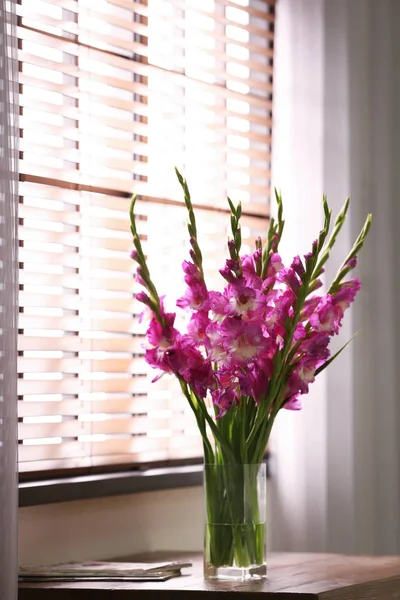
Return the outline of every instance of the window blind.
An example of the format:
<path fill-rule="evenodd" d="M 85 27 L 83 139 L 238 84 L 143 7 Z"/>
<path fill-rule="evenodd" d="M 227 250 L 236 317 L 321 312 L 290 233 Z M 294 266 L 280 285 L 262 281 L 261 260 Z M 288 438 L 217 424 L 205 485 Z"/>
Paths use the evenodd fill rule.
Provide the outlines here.
<path fill-rule="evenodd" d="M 228 224 L 226 195 L 243 202 L 243 248 L 250 250 L 257 235 L 266 235 L 270 177 L 274 2 L 262 0 L 75 0 L 19 0 L 18 15 L 20 82 L 20 197 L 19 224 L 20 294 L 18 388 L 20 472 L 32 472 L 166 461 L 201 456 L 201 445 L 191 413 L 172 378 L 164 377 L 155 385 L 143 358 L 144 325 L 137 322 L 141 307 L 135 300 L 134 264 L 129 257 L 131 239 L 127 214 L 132 192 L 138 193 L 139 230 L 158 290 L 175 300 L 184 289 L 180 266 L 188 251 L 185 211 L 173 167 L 177 165 L 190 183 L 210 287 L 222 285 L 217 270 L 223 265 Z"/>
<path fill-rule="evenodd" d="M 18 117 L 17 113 L 18 73 L 15 4 L 7 0 L 0 0 L 0 205 L 0 508 L 0 599 L 17 600 L 18 550 L 17 546 L 18 532 L 17 441 L 17 409 L 16 404 L 17 382 L 16 370 L 17 350 L 17 321 L 18 301 L 17 260 L 17 218 L 18 196 Z"/>

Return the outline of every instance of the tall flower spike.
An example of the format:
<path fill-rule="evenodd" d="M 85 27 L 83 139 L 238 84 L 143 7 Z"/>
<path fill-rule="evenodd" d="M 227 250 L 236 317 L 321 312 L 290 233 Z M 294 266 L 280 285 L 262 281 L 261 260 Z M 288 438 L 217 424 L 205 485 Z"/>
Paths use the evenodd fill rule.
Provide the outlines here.
<path fill-rule="evenodd" d="M 278 192 L 276 188 L 274 190 L 276 202 L 278 207 L 278 218 L 277 239 L 278 246 L 281 239 L 284 227 L 285 222 L 283 218 L 283 205 L 282 196 L 280 192 Z"/>
<path fill-rule="evenodd" d="M 281 194 L 275 189 L 275 197 L 278 207 L 277 224 L 273 216 L 270 218 L 270 222 L 267 239 L 267 242 L 264 247 L 262 257 L 261 277 L 264 279 L 266 277 L 269 263 L 272 254 L 277 252 L 284 227 L 283 210 L 283 203 Z"/>
<path fill-rule="evenodd" d="M 347 273 L 352 269 L 354 264 L 354 260 L 359 252 L 363 246 L 366 238 L 370 229 L 372 221 L 372 214 L 368 214 L 365 222 L 363 227 L 354 244 L 350 252 L 339 269 L 334 281 L 331 284 L 329 292 L 335 292 L 341 282 Z"/>
<path fill-rule="evenodd" d="M 227 198 L 231 212 L 231 216 L 230 217 L 232 234 L 233 238 L 228 240 L 228 247 L 231 259 L 237 262 L 238 266 L 236 275 L 240 278 L 242 274 L 240 254 L 239 256 L 242 241 L 241 236 L 240 219 L 242 214 L 242 210 L 241 203 L 238 203 L 236 208 L 232 202 L 229 197 Z"/>
<path fill-rule="evenodd" d="M 163 319 L 161 312 L 161 305 L 159 296 L 156 288 L 151 279 L 149 269 L 148 269 L 140 238 L 137 231 L 134 209 L 137 198 L 137 195 L 133 195 L 129 212 L 130 218 L 130 228 L 132 233 L 135 250 L 131 251 L 131 257 L 139 264 L 138 271 L 140 274 L 140 283 L 147 289 L 149 296 L 149 301 L 145 303 L 152 309 L 157 319 L 162 325 Z"/>
<path fill-rule="evenodd" d="M 321 275 L 323 271 L 323 267 L 329 258 L 330 252 L 336 241 L 336 239 L 341 229 L 345 222 L 347 213 L 349 206 L 350 200 L 351 199 L 347 198 L 342 208 L 336 217 L 332 233 L 325 247 L 322 249 L 322 245 L 318 244 L 318 255 L 322 250 L 322 254 L 313 272 L 312 277 L 313 279 L 317 279 Z M 325 200 L 324 204 L 325 216 L 325 220 L 327 217 L 326 207 L 327 207 L 326 199 L 324 196 Z M 330 215 L 329 218 L 330 221 Z"/>
<path fill-rule="evenodd" d="M 185 203 L 188 213 L 189 220 L 187 225 L 190 238 L 190 243 L 192 247 L 193 253 L 191 256 L 194 263 L 198 268 L 204 280 L 204 276 L 202 264 L 202 254 L 197 239 L 197 231 L 196 222 L 187 181 L 183 177 L 176 166 L 175 171 L 179 182 L 183 190 Z"/>

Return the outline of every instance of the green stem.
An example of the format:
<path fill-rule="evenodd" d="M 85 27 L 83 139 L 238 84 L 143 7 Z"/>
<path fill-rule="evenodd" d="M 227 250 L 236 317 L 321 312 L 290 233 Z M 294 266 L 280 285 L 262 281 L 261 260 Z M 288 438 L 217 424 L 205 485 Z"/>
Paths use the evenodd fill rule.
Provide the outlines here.
<path fill-rule="evenodd" d="M 206 431 L 205 421 L 202 414 L 197 409 L 187 385 L 185 381 L 180 377 L 178 377 L 179 382 L 183 393 L 187 399 L 190 406 L 195 416 L 199 429 L 201 435 L 203 440 L 203 445 L 205 452 L 205 457 L 209 462 L 213 462 L 214 458 L 214 453 Z"/>

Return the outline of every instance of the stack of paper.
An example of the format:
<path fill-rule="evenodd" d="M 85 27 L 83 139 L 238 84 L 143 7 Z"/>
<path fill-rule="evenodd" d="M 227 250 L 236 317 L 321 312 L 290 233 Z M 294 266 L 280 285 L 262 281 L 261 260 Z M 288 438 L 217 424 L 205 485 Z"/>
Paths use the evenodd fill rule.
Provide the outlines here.
<path fill-rule="evenodd" d="M 187 562 L 143 563 L 111 562 L 87 561 L 82 563 L 65 563 L 47 566 L 31 567 L 20 567 L 19 574 L 20 581 L 28 582 L 59 581 L 57 582 L 78 581 L 164 581 L 181 575 L 181 569 L 192 566 L 192 564 Z"/>

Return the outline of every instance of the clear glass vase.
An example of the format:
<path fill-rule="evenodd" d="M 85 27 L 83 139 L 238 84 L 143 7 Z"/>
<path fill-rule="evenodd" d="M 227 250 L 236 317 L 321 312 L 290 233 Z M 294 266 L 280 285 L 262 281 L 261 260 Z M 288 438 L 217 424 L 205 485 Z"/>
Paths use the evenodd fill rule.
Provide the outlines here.
<path fill-rule="evenodd" d="M 266 561 L 266 464 L 260 464 L 217 464 L 204 464 L 205 513 L 204 562 L 204 577 L 220 579 L 241 579 L 265 577 L 267 572 Z"/>

